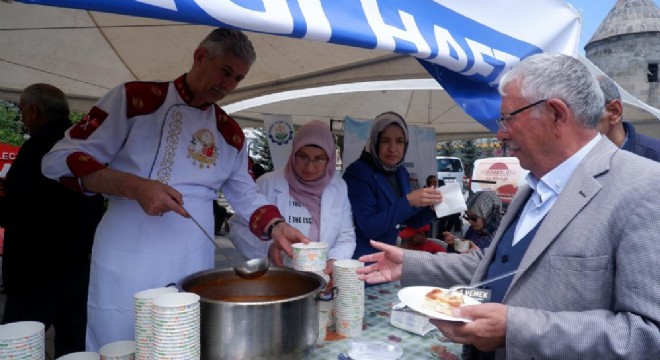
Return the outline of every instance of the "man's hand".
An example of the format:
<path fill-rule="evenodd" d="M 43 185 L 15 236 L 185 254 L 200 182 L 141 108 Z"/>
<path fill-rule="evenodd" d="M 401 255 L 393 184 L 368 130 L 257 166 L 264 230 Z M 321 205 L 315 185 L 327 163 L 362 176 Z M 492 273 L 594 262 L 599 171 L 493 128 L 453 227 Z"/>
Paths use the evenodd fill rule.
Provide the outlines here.
<path fill-rule="evenodd" d="M 310 240 L 299 231 L 293 227 L 284 222 L 281 222 L 272 229 L 271 236 L 273 242 L 269 249 L 269 256 L 275 265 L 279 266 L 283 266 L 281 251 L 284 251 L 287 255 L 292 257 L 292 249 L 291 244 L 296 243 L 302 243 L 307 244 Z"/>
<path fill-rule="evenodd" d="M 156 216 L 160 216 L 169 211 L 173 211 L 185 217 L 191 217 L 183 207 L 183 199 L 182 194 L 170 186 L 159 181 L 146 179 L 141 179 L 136 186 L 137 191 L 135 199 L 147 214 Z"/>
<path fill-rule="evenodd" d="M 386 282 L 400 279 L 403 260 L 403 249 L 398 247 L 371 240 L 369 244 L 382 252 L 360 256 L 358 260 L 362 262 L 374 262 L 376 263 L 357 269 L 359 279 L 371 284 Z"/>
<path fill-rule="evenodd" d="M 445 337 L 456 343 L 466 344 L 470 344 L 482 351 L 492 351 L 498 348 L 505 346 L 506 334 L 506 320 L 507 306 L 496 303 L 488 303 L 477 305 L 467 305 L 453 310 L 453 316 L 472 319 L 472 322 L 466 323 L 431 319 L 430 322 L 438 328 Z"/>
<path fill-rule="evenodd" d="M 169 211 L 173 211 L 185 217 L 191 217 L 183 207 L 183 199 L 182 194 L 170 186 L 159 181 L 147 179 L 132 174 L 119 171 L 112 169 L 106 168 L 87 175 L 81 179 L 83 187 L 88 191 L 94 192 L 111 194 L 127 198 L 136 200 L 147 215 L 160 216 Z"/>

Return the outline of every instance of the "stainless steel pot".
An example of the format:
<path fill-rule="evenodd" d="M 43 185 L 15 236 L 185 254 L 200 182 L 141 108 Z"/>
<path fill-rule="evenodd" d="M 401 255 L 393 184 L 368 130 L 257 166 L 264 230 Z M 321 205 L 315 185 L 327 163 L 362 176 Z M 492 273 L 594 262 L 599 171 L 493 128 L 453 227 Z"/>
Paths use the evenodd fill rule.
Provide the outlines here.
<path fill-rule="evenodd" d="M 326 285 L 324 279 L 317 274 L 281 267 L 270 267 L 267 273 L 259 278 L 247 280 L 236 276 L 232 268 L 202 271 L 188 276 L 182 280 L 182 290 L 200 295 L 201 299 L 201 360 L 222 360 L 301 359 L 313 352 L 318 336 L 318 304 L 320 293 Z"/>

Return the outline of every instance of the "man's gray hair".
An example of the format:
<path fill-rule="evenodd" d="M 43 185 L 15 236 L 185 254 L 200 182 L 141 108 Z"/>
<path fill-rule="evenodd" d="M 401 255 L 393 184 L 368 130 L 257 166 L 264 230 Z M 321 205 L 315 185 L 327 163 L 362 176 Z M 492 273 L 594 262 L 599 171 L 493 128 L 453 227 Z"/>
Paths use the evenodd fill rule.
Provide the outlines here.
<path fill-rule="evenodd" d="M 256 53 L 251 42 L 245 34 L 238 30 L 221 28 L 217 28 L 210 33 L 198 46 L 207 49 L 212 57 L 221 56 L 228 53 L 232 54 L 247 62 L 250 66 L 256 61 Z"/>
<path fill-rule="evenodd" d="M 579 123 L 588 128 L 595 128 L 604 110 L 604 96 L 596 80 L 585 65 L 577 59 L 567 55 L 556 53 L 543 53 L 533 55 L 524 59 L 516 66 L 502 77 L 499 86 L 500 95 L 505 95 L 504 89 L 509 83 L 517 82 L 520 87 L 521 96 L 532 102 L 545 99 L 559 99 L 565 102 Z"/>
<path fill-rule="evenodd" d="M 598 83 L 604 95 L 604 103 L 606 104 L 613 100 L 621 100 L 620 92 L 618 87 L 614 81 L 606 75 L 601 75 L 597 77 Z"/>
<path fill-rule="evenodd" d="M 21 99 L 25 105 L 35 105 L 39 111 L 40 115 L 49 120 L 53 120 L 59 118 L 68 118 L 70 112 L 67 99 L 64 93 L 58 88 L 52 85 L 43 83 L 37 83 L 29 86 L 24 89 L 21 95 Z"/>

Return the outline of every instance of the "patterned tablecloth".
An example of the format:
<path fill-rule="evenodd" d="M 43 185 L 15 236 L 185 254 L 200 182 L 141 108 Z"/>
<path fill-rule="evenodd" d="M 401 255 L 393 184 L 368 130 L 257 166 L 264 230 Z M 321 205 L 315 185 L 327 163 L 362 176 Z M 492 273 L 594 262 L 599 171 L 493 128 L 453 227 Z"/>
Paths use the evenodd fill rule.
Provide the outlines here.
<path fill-rule="evenodd" d="M 366 288 L 365 295 L 365 319 L 366 325 L 360 338 L 343 338 L 336 335 L 333 331 L 329 330 L 325 341 L 318 343 L 316 349 L 308 358 L 325 360 L 344 359 L 349 358 L 340 356 L 340 354 L 346 355 L 349 351 L 351 340 L 355 339 L 366 340 L 374 340 L 398 344 L 403 350 L 402 359 L 418 360 L 423 359 L 460 359 L 462 345 L 449 342 L 436 329 L 422 336 L 394 327 L 389 323 L 391 306 L 399 302 L 397 294 L 401 287 L 399 282 L 392 282 Z M 438 356 L 432 352 L 432 348 L 437 353 L 444 353 Z"/>

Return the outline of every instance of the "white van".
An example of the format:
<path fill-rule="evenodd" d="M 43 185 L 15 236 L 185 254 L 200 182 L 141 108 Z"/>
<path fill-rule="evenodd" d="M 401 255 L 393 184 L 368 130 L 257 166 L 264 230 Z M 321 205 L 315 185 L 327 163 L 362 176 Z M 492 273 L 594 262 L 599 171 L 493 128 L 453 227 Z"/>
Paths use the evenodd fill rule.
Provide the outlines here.
<path fill-rule="evenodd" d="M 437 176 L 438 180 L 442 180 L 446 183 L 456 182 L 460 184 L 461 188 L 463 190 L 465 173 L 464 172 L 464 167 L 461 159 L 456 157 L 436 156 L 437 168 Z"/>
<path fill-rule="evenodd" d="M 474 164 L 472 176 L 469 181 L 469 189 L 471 193 L 485 190 L 496 191 L 503 203 L 505 208 L 510 202 L 516 192 L 518 187 L 526 183 L 525 178 L 529 171 L 520 167 L 519 160 L 515 157 L 493 157 L 491 158 L 477 159 Z"/>

